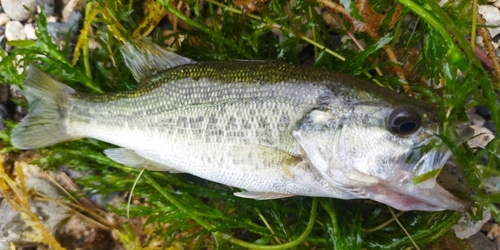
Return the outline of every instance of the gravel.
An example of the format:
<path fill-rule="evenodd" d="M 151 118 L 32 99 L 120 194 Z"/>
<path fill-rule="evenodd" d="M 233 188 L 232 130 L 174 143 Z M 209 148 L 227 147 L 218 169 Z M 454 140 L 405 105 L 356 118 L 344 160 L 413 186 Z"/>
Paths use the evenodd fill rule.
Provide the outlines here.
<path fill-rule="evenodd" d="M 24 40 L 27 38 L 24 30 L 24 26 L 22 25 L 20 21 L 11 21 L 6 24 L 5 33 L 5 35 L 8 41 L 20 40 Z"/>
<path fill-rule="evenodd" d="M 11 21 L 11 18 L 5 13 L 0 13 L 0 24 L 1 26 L 5 26 L 7 23 Z"/>

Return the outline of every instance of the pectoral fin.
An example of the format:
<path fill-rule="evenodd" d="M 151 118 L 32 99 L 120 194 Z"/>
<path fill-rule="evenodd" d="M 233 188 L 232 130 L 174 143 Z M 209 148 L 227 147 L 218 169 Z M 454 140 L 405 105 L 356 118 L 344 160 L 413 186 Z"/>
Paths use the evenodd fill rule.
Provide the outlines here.
<path fill-rule="evenodd" d="M 244 198 L 260 200 L 264 200 L 277 199 L 291 197 L 296 195 L 292 194 L 275 193 L 259 192 L 254 192 L 248 191 L 246 192 L 238 192 L 234 193 L 234 195 L 239 197 Z"/>
<path fill-rule="evenodd" d="M 138 168 L 145 168 L 150 170 L 161 171 L 167 171 L 171 173 L 180 173 L 182 172 L 172 168 L 145 158 L 133 150 L 125 148 L 114 148 L 112 149 L 108 149 L 104 150 L 104 154 L 111 159 L 117 162 L 126 166 Z"/>

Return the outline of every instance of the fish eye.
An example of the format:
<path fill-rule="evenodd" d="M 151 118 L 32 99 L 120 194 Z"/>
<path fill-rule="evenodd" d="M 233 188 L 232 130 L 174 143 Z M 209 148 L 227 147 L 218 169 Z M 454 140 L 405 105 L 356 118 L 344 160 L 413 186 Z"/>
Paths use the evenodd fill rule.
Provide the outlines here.
<path fill-rule="evenodd" d="M 387 124 L 391 132 L 400 135 L 407 135 L 411 134 L 415 132 L 420 128 L 422 120 L 421 116 L 418 113 L 414 108 L 406 106 L 400 106 L 393 110 L 387 119 Z"/>

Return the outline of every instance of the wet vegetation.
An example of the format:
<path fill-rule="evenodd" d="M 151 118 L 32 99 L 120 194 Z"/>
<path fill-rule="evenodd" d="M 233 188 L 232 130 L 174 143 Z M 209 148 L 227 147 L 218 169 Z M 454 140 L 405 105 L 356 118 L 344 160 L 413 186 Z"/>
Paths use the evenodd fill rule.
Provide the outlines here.
<path fill-rule="evenodd" d="M 202 3 L 195 1 L 171 1 L 98 0 L 87 2 L 79 39 L 57 47 L 47 33 L 45 15 L 36 16 L 39 40 L 33 41 L 8 42 L 17 49 L 7 53 L 1 50 L 0 81 L 5 84 L 15 84 L 21 87 L 24 76 L 16 71 L 33 63 L 55 78 L 83 92 L 96 93 L 134 89 L 136 84 L 119 51 L 123 41 L 140 36 L 150 36 L 154 42 L 170 47 L 182 55 L 198 61 L 242 59 L 272 59 L 323 67 L 368 79 L 377 84 L 435 104 L 443 121 L 443 139 L 449 144 L 456 160 L 466 171 L 465 179 L 476 194 L 471 198 L 479 212 L 486 206 L 499 221 L 500 213 L 495 204 L 500 202 L 500 194 L 488 194 L 483 187 L 487 178 L 499 174 L 499 142 L 496 138 L 483 149 L 471 149 L 464 145 L 458 147 L 451 143 L 448 125 L 458 120 L 466 122 L 465 109 L 486 104 L 496 128 L 500 128 L 500 106 L 497 102 L 500 72 L 494 55 L 492 68 L 484 68 L 467 39 L 485 27 L 477 19 L 469 1 L 454 1 L 441 7 L 433 0 L 401 0 L 396 2 L 381 0 L 340 1 L 343 5 L 326 0 L 314 1 L 207 0 Z M 192 249 L 286 249 L 292 247 L 299 249 L 399 249 L 412 246 L 411 239 L 422 247 L 445 235 L 461 216 L 458 212 L 392 212 L 387 206 L 369 201 L 347 201 L 322 198 L 296 197 L 278 200 L 258 201 L 234 197 L 232 188 L 187 175 L 145 171 L 139 178 L 140 170 L 119 165 L 101 154 L 109 145 L 90 138 L 39 149 L 40 158 L 34 162 L 46 169 L 56 169 L 63 166 L 88 173 L 76 181 L 82 188 L 82 194 L 103 197 L 129 192 L 135 184 L 132 205 L 122 204 L 105 207 L 120 216 L 147 217 L 146 226 L 133 230 L 130 223 L 116 224 L 113 228 L 126 248 L 140 245 L 147 250 L 170 246 Z M 13 154 L 19 151 L 10 145 L 8 128 L 0 134 L 3 154 Z M 95 50 L 88 47 L 92 40 L 100 44 Z M 7 122 L 9 129 L 15 126 L 15 122 Z M 405 230 L 395 222 L 394 217 L 398 219 Z M 25 101 L 15 100 L 24 106 Z"/>

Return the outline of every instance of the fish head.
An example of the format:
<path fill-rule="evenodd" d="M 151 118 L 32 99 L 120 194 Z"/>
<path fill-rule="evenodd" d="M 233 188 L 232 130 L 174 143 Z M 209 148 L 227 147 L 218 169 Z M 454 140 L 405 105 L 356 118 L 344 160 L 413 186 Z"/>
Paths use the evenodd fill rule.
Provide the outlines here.
<path fill-rule="evenodd" d="M 415 100 L 396 104 L 380 102 L 360 102 L 352 104 L 340 112 L 337 105 L 323 110 L 314 110 L 309 113 L 307 119 L 294 134 L 302 151 L 312 167 L 316 169 L 328 183 L 357 197 L 375 200 L 401 210 L 419 210 L 428 211 L 451 210 L 466 210 L 467 203 L 457 198 L 436 183 L 436 178 L 451 154 L 439 135 L 441 125 L 435 108 Z M 465 125 L 455 124 L 453 143 L 461 143 L 472 136 L 472 130 Z"/>

